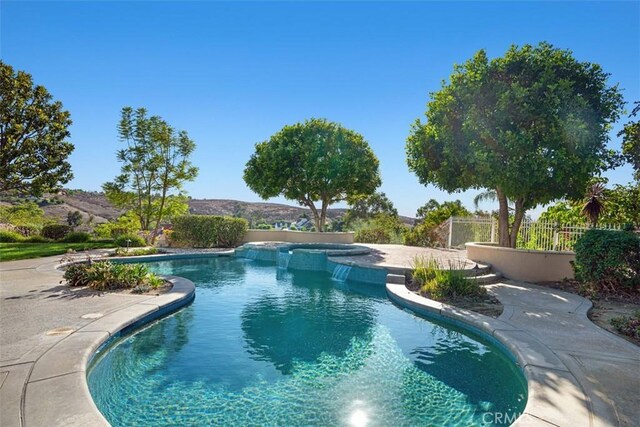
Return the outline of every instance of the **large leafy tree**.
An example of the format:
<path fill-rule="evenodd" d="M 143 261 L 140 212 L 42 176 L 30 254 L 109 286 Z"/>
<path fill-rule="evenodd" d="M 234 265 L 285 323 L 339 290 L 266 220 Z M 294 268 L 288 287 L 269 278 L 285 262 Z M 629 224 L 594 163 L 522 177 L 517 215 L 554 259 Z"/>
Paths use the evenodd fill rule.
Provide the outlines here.
<path fill-rule="evenodd" d="M 71 165 L 66 160 L 75 147 L 65 139 L 70 135 L 68 128 L 72 123 L 69 112 L 65 111 L 61 103 L 54 100 L 44 86 L 35 85 L 31 75 L 22 71 L 15 71 L 11 66 L 0 61 L 0 192 L 10 192 L 24 194 L 40 195 L 44 192 L 55 190 L 72 179 Z"/>
<path fill-rule="evenodd" d="M 432 227 L 438 226 L 449 218 L 454 216 L 461 217 L 467 217 L 473 214 L 464 206 L 460 200 L 451 201 L 447 201 L 440 203 L 434 199 L 430 199 L 427 203 L 419 208 L 416 213 L 416 222 L 427 224 Z"/>
<path fill-rule="evenodd" d="M 386 195 L 384 192 L 376 192 L 369 195 L 361 195 L 349 198 L 348 201 L 349 207 L 343 219 L 348 224 L 358 219 L 367 220 L 381 214 L 388 215 L 392 217 L 397 217 L 398 213 L 391 200 Z"/>
<path fill-rule="evenodd" d="M 122 163 L 120 175 L 113 181 L 102 185 L 107 197 L 117 207 L 132 210 L 139 219 L 142 230 L 150 231 L 150 241 L 153 242 L 164 217 L 184 213 L 186 209 L 186 200 L 182 195 L 182 187 L 185 182 L 193 181 L 199 170 L 191 164 L 190 157 L 195 149 L 195 144 L 185 131 L 177 131 L 159 116 L 148 116 L 146 109 L 140 108 L 134 111 L 131 107 L 124 107 L 118 128 L 120 140 L 127 146 L 117 152 L 117 160 Z"/>
<path fill-rule="evenodd" d="M 635 121 L 631 121 L 626 124 L 623 129 L 618 135 L 623 137 L 622 146 L 622 153 L 625 159 L 631 164 L 634 169 L 634 174 L 636 181 L 640 181 L 640 122 L 636 119 Z M 633 104 L 635 105 L 630 115 L 630 118 L 635 118 L 640 111 L 640 101 L 637 101 Z"/>
<path fill-rule="evenodd" d="M 511 47 L 503 57 L 489 60 L 483 49 L 462 65 L 456 65 L 448 83 L 431 95 L 426 114 L 426 122 L 415 121 L 406 145 L 408 165 L 423 184 L 431 184 L 450 192 L 472 189 L 493 190 L 499 203 L 499 242 L 501 246 L 515 247 L 518 231 L 527 210 L 560 198 L 579 198 L 590 178 L 610 165 L 615 156 L 607 147 L 611 125 L 618 119 L 623 107 L 623 101 L 618 87 L 608 85 L 608 75 L 596 64 L 577 61 L 569 51 L 557 49 L 545 42 L 535 46 Z M 509 203 L 513 206 L 512 220 L 509 214 Z"/>
<path fill-rule="evenodd" d="M 327 207 L 334 203 L 349 198 L 372 194 L 381 182 L 378 169 L 379 162 L 368 144 L 361 135 L 338 124 L 322 119 L 310 119 L 302 123 L 286 126 L 268 140 L 257 144 L 255 152 L 247 163 L 244 173 L 244 180 L 251 189 L 264 199 L 281 195 L 302 205 L 309 207 L 313 214 L 317 231 L 324 231 Z"/>

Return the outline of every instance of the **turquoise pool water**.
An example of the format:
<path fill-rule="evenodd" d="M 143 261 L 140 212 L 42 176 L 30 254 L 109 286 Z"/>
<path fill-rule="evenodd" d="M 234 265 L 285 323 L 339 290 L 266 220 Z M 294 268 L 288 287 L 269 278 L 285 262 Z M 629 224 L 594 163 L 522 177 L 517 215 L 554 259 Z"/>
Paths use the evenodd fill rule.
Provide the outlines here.
<path fill-rule="evenodd" d="M 189 306 L 115 342 L 95 357 L 88 375 L 89 388 L 98 407 L 113 426 L 293 425 L 416 426 L 488 425 L 500 418 L 494 414 L 509 414 L 510 420 L 525 407 L 527 386 L 520 371 L 502 351 L 480 337 L 452 326 L 420 318 L 390 303 L 383 286 L 331 280 L 329 272 L 279 271 L 273 263 L 221 257 L 152 262 L 148 265 L 156 272 L 187 277 L 197 285 L 196 300 Z"/>

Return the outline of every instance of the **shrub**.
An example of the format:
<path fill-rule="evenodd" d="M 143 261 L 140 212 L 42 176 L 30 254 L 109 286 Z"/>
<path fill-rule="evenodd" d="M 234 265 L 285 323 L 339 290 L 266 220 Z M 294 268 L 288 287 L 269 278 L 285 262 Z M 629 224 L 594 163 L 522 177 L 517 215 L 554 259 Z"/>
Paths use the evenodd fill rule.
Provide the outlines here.
<path fill-rule="evenodd" d="M 0 243 L 14 243 L 21 242 L 25 239 L 24 238 L 20 233 L 13 231 L 4 230 L 0 230 Z"/>
<path fill-rule="evenodd" d="M 114 221 L 99 224 L 94 227 L 94 232 L 97 237 L 104 238 L 116 238 L 124 234 L 133 234 L 142 228 L 139 220 L 133 211 L 129 211 L 119 217 Z"/>
<path fill-rule="evenodd" d="M 471 298 L 484 297 L 486 294 L 486 289 L 478 284 L 476 280 L 466 278 L 462 270 L 463 266 L 450 261 L 448 266 L 443 268 L 437 261 L 432 258 L 416 257 L 413 261 L 413 265 L 412 280 L 419 286 L 420 292 L 436 300 L 441 300 L 458 297 L 473 297 Z"/>
<path fill-rule="evenodd" d="M 44 237 L 55 240 L 59 240 L 64 238 L 68 234 L 72 231 L 71 227 L 67 225 L 63 224 L 50 224 L 46 225 L 42 228 L 41 235 Z"/>
<path fill-rule="evenodd" d="M 39 227 L 32 225 L 17 225 L 19 226 L 15 226 L 15 231 L 26 237 L 38 235 L 40 231 L 40 227 Z"/>
<path fill-rule="evenodd" d="M 640 311 L 636 311 L 630 316 L 624 316 L 613 318 L 610 321 L 613 326 L 621 333 L 634 338 L 640 340 Z"/>
<path fill-rule="evenodd" d="M 575 276 L 577 280 L 599 292 L 627 292 L 640 290 L 640 236 L 631 232 L 607 230 L 590 229 L 579 238 L 575 245 L 576 258 L 574 264 Z"/>
<path fill-rule="evenodd" d="M 159 253 L 158 249 L 154 247 L 149 248 L 133 249 L 128 250 L 125 248 L 116 248 L 114 255 L 117 256 L 136 256 L 151 255 Z"/>
<path fill-rule="evenodd" d="M 245 219 L 228 217 L 203 215 L 184 215 L 173 219 L 173 232 L 170 237 L 171 243 L 180 245 L 205 248 L 216 247 L 234 247 L 240 245 L 249 225 Z"/>
<path fill-rule="evenodd" d="M 426 223 L 421 223 L 405 233 L 404 238 L 404 244 L 408 246 L 435 247 L 440 246 L 440 244 L 437 233 L 436 233 L 433 225 Z"/>
<path fill-rule="evenodd" d="M 68 243 L 82 243 L 87 242 L 89 241 L 91 236 L 90 237 L 89 233 L 83 232 L 71 232 L 61 241 Z"/>
<path fill-rule="evenodd" d="M 106 261 L 72 264 L 67 267 L 64 274 L 64 278 L 69 286 L 87 286 L 93 289 L 100 290 L 129 289 L 137 288 L 142 292 L 148 288 L 156 288 L 164 283 L 161 277 L 149 272 L 146 266 L 142 264 L 116 264 Z"/>
<path fill-rule="evenodd" d="M 382 244 L 391 243 L 402 243 L 403 239 L 402 236 L 406 228 L 399 220 L 396 216 L 391 215 L 384 213 L 379 213 L 372 217 L 365 220 L 359 219 L 351 222 L 349 228 L 355 231 L 354 240 L 361 243 L 378 243 Z"/>
<path fill-rule="evenodd" d="M 72 227 L 76 227 L 82 224 L 82 214 L 77 209 L 76 211 L 70 212 L 67 213 L 67 224 Z"/>
<path fill-rule="evenodd" d="M 124 247 L 143 247 L 147 245 L 145 239 L 138 235 L 134 234 L 122 234 L 115 239 L 114 242 L 117 246 Z"/>
<path fill-rule="evenodd" d="M 354 237 L 354 241 L 360 243 L 370 243 L 387 244 L 391 242 L 391 234 L 387 231 L 381 228 L 367 228 L 356 231 Z"/>
<path fill-rule="evenodd" d="M 270 224 L 262 223 L 260 224 L 258 224 L 255 228 L 259 230 L 270 230 L 273 228 Z"/>
<path fill-rule="evenodd" d="M 38 235 L 34 235 L 26 238 L 22 241 L 25 243 L 48 243 L 52 242 L 52 240 L 42 236 Z"/>

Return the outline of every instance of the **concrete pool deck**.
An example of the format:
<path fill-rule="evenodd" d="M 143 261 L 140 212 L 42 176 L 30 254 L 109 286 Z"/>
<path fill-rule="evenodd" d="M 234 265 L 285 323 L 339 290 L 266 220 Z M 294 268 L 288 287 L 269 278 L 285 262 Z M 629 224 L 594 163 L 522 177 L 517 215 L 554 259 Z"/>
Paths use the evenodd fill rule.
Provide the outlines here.
<path fill-rule="evenodd" d="M 104 425 L 90 398 L 85 380 L 86 358 L 95 348 L 93 343 L 105 339 L 124 325 L 122 319 L 128 317 L 130 323 L 143 315 L 168 303 L 172 298 L 75 291 L 59 284 L 61 273 L 56 270 L 60 256 L 0 263 L 0 426 L 81 425 Z M 591 303 L 576 295 L 519 282 L 505 281 L 488 286 L 506 308 L 498 320 L 471 314 L 464 321 L 475 326 L 486 324 L 494 336 L 506 343 L 535 342 L 536 346 L 512 349 L 531 363 L 522 363 L 529 379 L 529 402 L 524 416 L 519 419 L 519 425 L 625 425 L 637 425 L 640 381 L 640 348 L 597 327 L 585 317 Z M 379 266 L 409 266 L 416 249 L 389 245 L 367 245 L 375 249 L 370 263 Z M 452 318 L 466 314 L 436 304 L 431 309 Z M 463 257 L 460 251 L 438 252 L 442 259 Z"/>

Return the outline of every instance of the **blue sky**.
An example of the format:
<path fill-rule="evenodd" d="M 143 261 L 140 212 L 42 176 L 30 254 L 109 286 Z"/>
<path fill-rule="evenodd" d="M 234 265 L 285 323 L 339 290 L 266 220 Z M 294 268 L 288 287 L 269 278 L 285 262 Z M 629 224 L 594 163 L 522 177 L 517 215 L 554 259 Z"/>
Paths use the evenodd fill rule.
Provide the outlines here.
<path fill-rule="evenodd" d="M 70 159 L 76 177 L 67 187 L 95 190 L 118 173 L 116 126 L 122 106 L 144 107 L 179 129 L 187 130 L 198 146 L 193 162 L 201 168 L 199 178 L 185 187 L 196 198 L 226 198 L 253 201 L 261 200 L 244 185 L 242 171 L 255 145 L 286 125 L 312 117 L 325 117 L 363 134 L 380 159 L 384 190 L 402 214 L 410 215 L 431 197 L 441 201 L 459 198 L 471 208 L 474 191 L 449 195 L 430 186 L 422 187 L 406 167 L 404 146 L 411 122 L 423 115 L 429 92 L 439 89 L 441 81 L 449 77 L 454 63 L 462 63 L 483 47 L 491 57 L 502 55 L 511 44 L 547 42 L 572 50 L 577 59 L 599 63 L 623 89 L 626 101 L 640 100 L 640 2 L 416 2 L 400 3 L 196 2 L 23 2 L 3 0 L 0 5 L 0 55 L 3 61 L 32 74 L 36 82 L 43 85 L 73 114 L 72 141 L 77 147 Z M 625 183 L 631 180 L 631 168 L 627 166 L 607 173 L 611 183 Z M 613 132 L 611 146 L 619 149 L 618 126 Z"/>

